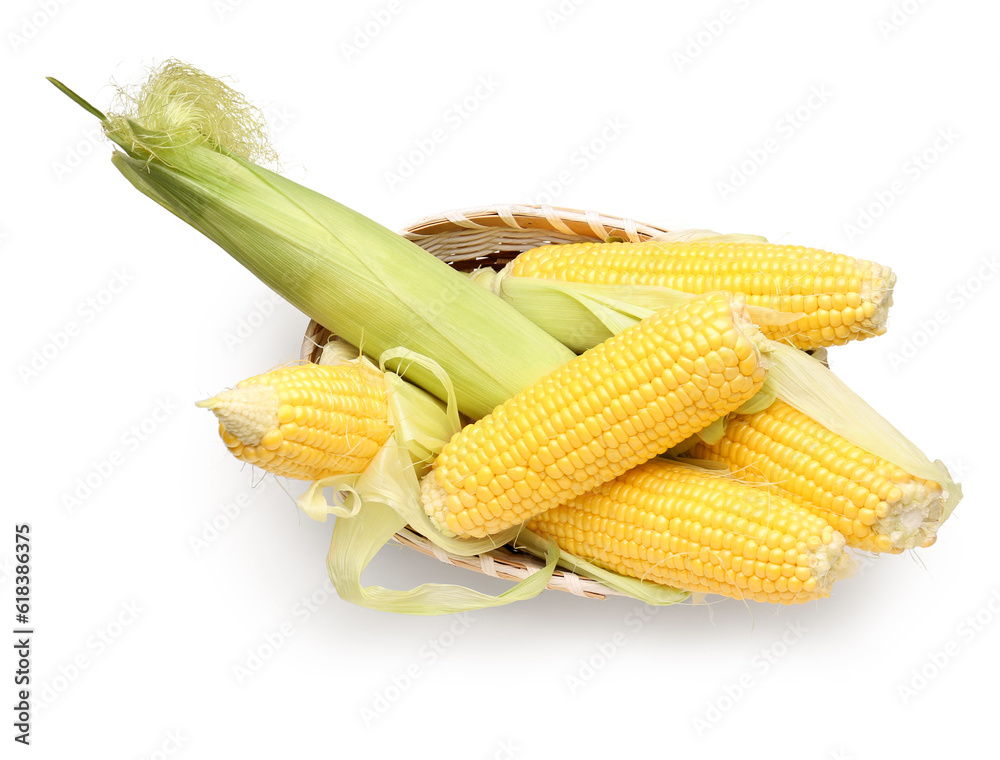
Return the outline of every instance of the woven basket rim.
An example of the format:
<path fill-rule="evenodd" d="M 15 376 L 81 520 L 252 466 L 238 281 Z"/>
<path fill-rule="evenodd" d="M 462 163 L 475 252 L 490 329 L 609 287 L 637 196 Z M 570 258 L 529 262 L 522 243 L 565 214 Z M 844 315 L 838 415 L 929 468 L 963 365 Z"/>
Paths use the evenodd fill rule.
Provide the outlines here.
<path fill-rule="evenodd" d="M 492 205 L 455 209 L 420 218 L 403 229 L 403 235 L 415 241 L 425 236 L 465 229 L 471 230 L 486 229 L 532 230 L 553 232 L 602 240 L 612 236 L 621 236 L 630 242 L 639 242 L 669 232 L 664 228 L 657 225 L 641 222 L 628 218 L 591 211 L 541 204 L 496 204 Z"/>
<path fill-rule="evenodd" d="M 467 269 L 472 261 L 477 266 L 501 264 L 517 253 L 551 240 L 606 240 L 612 236 L 631 242 L 640 242 L 670 233 L 667 229 L 627 218 L 576 209 L 543 205 L 519 204 L 498 204 L 447 211 L 419 219 L 401 231 L 404 236 L 460 269 Z M 544 563 L 539 558 L 504 546 L 483 555 L 468 557 L 449 553 L 407 527 L 393 536 L 396 542 L 447 564 L 494 577 L 512 580 L 522 580 L 543 567 Z M 558 567 L 546 588 L 594 599 L 623 595 L 598 581 Z M 305 361 L 318 362 L 324 346 L 333 334 L 314 321 L 310 321 L 301 344 L 300 358 Z"/>

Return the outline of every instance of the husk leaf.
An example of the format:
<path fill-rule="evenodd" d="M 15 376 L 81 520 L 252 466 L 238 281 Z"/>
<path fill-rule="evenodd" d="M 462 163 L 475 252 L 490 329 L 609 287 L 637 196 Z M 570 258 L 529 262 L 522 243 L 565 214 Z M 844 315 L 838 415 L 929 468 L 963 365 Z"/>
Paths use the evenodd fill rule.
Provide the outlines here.
<path fill-rule="evenodd" d="M 661 309 L 673 307 L 692 297 L 692 294 L 660 286 L 625 284 L 598 284 L 569 282 L 561 280 L 508 275 L 509 265 L 500 271 L 478 270 L 472 273 L 473 280 L 508 302 L 527 318 L 576 352 L 581 353 Z M 756 306 L 746 306 L 755 324 L 781 326 L 795 321 L 803 315 L 796 313 L 787 313 Z"/>
<path fill-rule="evenodd" d="M 390 612 L 419 615 L 435 615 L 477 610 L 506 604 L 534 597 L 545 589 L 556 566 L 558 551 L 554 544 L 550 545 L 543 568 L 496 596 L 483 593 L 463 586 L 450 584 L 424 584 L 408 590 L 395 590 L 377 586 L 362 586 L 361 574 L 377 553 L 397 532 L 405 527 L 406 521 L 390 506 L 374 501 L 367 501 L 351 519 L 338 519 L 334 527 L 327 563 L 329 576 L 341 598 L 364 607 Z"/>

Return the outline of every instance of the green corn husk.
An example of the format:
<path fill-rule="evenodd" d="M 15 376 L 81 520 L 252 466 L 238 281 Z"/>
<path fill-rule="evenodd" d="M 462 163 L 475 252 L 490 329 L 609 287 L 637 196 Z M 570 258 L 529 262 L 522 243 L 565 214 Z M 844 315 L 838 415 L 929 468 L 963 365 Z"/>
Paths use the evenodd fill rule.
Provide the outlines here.
<path fill-rule="evenodd" d="M 273 156 L 257 114 L 240 95 L 215 78 L 172 60 L 153 73 L 139 92 L 127 95 L 123 114 L 105 115 L 56 80 L 49 80 L 101 122 L 108 137 L 122 149 L 113 155 L 113 164 L 136 188 L 213 240 L 277 293 L 325 327 L 374 358 L 399 345 L 436 359 L 454 383 L 459 411 L 478 418 L 574 356 L 572 352 L 505 303 L 491 297 L 465 277 L 403 237 L 340 204 L 254 163 Z M 441 398 L 445 391 L 435 377 L 416 364 L 407 369 L 407 378 Z M 406 359 L 396 358 L 389 366 L 397 369 Z"/>

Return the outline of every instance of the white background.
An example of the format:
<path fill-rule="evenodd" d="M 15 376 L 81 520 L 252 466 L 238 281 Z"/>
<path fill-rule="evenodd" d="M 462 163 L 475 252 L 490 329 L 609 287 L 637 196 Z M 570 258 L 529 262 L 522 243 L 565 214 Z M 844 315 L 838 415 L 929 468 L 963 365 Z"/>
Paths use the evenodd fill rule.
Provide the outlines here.
<path fill-rule="evenodd" d="M 206 0 L 147 5 L 119 0 L 10 0 L 4 10 L 2 204 L 5 477 L 0 572 L 3 639 L 13 638 L 13 525 L 32 524 L 32 747 L 13 745 L 13 642 L 2 644 L 3 757 L 393 757 L 497 758 L 722 756 L 819 758 L 940 757 L 995 735 L 1000 597 L 997 551 L 995 400 L 998 193 L 997 4 L 986 2 L 577 2 L 479 4 L 428 0 L 321 3 Z M 309 522 L 273 478 L 262 481 L 227 454 L 197 399 L 296 356 L 306 320 L 198 234 L 134 191 L 112 166 L 93 119 L 43 80 L 55 75 L 103 109 L 112 101 L 110 81 L 139 82 L 146 68 L 173 56 L 237 81 L 237 87 L 267 111 L 288 175 L 396 229 L 425 215 L 475 204 L 546 201 L 671 225 L 753 233 L 887 262 L 900 276 L 887 336 L 830 352 L 835 370 L 929 454 L 947 461 L 963 481 L 966 498 L 933 548 L 868 562 L 858 577 L 840 582 L 829 600 L 785 608 L 723 600 L 655 611 L 628 600 L 588 601 L 560 593 L 464 617 L 412 618 L 362 610 L 329 593 L 324 562 L 332 525 Z M 499 591 L 505 583 L 473 577 L 393 545 L 378 557 L 366 580 L 402 588 L 435 579 Z M 430 150 L 418 146 L 437 129 L 446 136 Z"/>

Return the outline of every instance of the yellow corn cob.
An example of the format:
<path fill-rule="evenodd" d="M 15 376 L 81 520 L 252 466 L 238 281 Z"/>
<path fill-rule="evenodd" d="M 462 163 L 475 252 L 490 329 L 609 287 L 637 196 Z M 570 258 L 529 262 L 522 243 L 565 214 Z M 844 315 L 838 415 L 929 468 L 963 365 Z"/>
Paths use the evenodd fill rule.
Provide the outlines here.
<path fill-rule="evenodd" d="M 803 350 L 835 345 L 884 333 L 895 277 L 888 267 L 816 249 L 752 242 L 717 242 L 707 241 L 679 243 L 586 243 L 542 246 L 520 254 L 507 271 L 512 276 L 541 278 L 598 284 L 651 285 L 697 294 L 715 290 L 743 296 L 749 305 L 805 315 L 785 326 L 761 326 L 765 337 L 784 341 Z"/>
<path fill-rule="evenodd" d="M 843 534 L 850 546 L 868 551 L 897 553 L 907 549 L 930 546 L 935 540 L 946 496 L 940 484 L 915 477 L 898 467 L 859 448 L 782 401 L 775 401 L 769 408 L 754 415 L 736 415 L 728 422 L 722 439 L 710 445 L 700 441 L 689 451 L 691 457 L 725 463 L 736 477 L 747 481 L 771 484 L 774 491 L 797 497 L 812 512 L 826 519 Z"/>
<path fill-rule="evenodd" d="M 197 404 L 213 411 L 220 420 L 220 434 L 233 456 L 278 475 L 312 481 L 333 475 L 361 473 L 391 435 L 385 387 L 380 373 L 354 363 L 332 366 L 308 364 L 285 367 L 242 381 L 235 387 Z"/>
<path fill-rule="evenodd" d="M 662 452 L 746 402 L 761 386 L 766 372 L 755 341 L 756 328 L 746 320 L 741 308 L 718 293 L 693 298 L 672 309 L 664 309 L 574 359 L 455 435 L 444 447 L 422 484 L 422 501 L 425 511 L 445 534 L 469 537 L 492 535 L 585 492 Z"/>
<path fill-rule="evenodd" d="M 563 550 L 622 574 L 694 592 L 706 592 L 741 599 L 790 604 L 827 596 L 832 582 L 850 566 L 844 551 L 845 538 L 825 521 L 783 497 L 740 483 L 729 477 L 656 458 L 576 499 L 533 518 L 526 527 L 546 538 L 552 538 Z"/>

